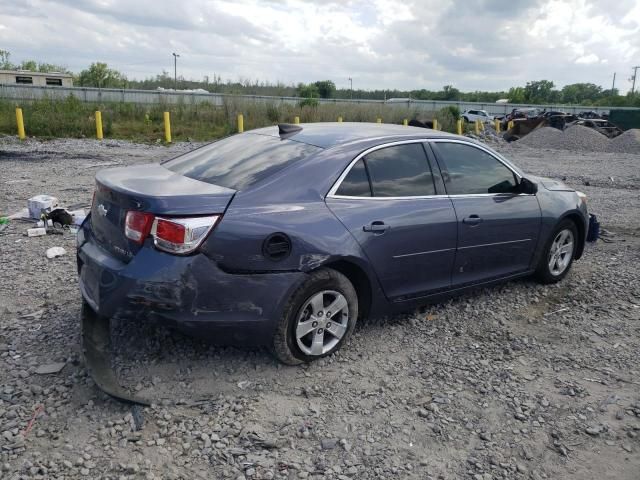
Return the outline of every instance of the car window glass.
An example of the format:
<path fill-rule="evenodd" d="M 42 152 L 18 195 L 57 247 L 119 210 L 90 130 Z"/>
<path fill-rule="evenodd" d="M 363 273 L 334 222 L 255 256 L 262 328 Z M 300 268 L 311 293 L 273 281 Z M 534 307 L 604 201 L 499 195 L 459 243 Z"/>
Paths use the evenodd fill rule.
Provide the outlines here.
<path fill-rule="evenodd" d="M 389 147 L 374 151 L 365 157 L 366 165 L 371 181 L 372 190 L 375 197 L 391 197 L 435 195 L 435 191 L 433 179 L 423 146 L 419 143 L 408 144 Z"/>
<path fill-rule="evenodd" d="M 336 192 L 336 195 L 346 196 L 371 197 L 371 191 L 368 177 L 363 160 L 360 160 L 355 163 L 340 185 Z"/>
<path fill-rule="evenodd" d="M 265 179 L 289 165 L 320 151 L 319 147 L 269 136 L 252 134 L 230 136 L 165 162 L 163 166 L 172 171 L 193 179 L 237 190 L 247 188 L 260 181 Z"/>
<path fill-rule="evenodd" d="M 443 176 L 448 195 L 500 193 L 508 193 L 513 192 L 517 184 L 513 172 L 495 158 L 481 149 L 468 145 L 458 143 L 438 142 L 436 146 L 443 164 Z"/>

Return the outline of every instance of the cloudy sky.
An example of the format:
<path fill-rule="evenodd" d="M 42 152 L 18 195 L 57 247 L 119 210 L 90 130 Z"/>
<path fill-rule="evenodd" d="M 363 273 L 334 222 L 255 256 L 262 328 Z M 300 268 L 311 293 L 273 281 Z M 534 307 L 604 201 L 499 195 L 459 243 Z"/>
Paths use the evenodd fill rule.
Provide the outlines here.
<path fill-rule="evenodd" d="M 640 65 L 640 0 L 372 0 L 358 1 L 262 0 L 209 1 L 201 0 L 0 0 L 0 49 L 10 50 L 14 63 L 28 59 L 64 65 L 77 72 L 96 60 L 106 62 L 132 78 L 145 78 L 166 71 L 173 73 L 173 52 L 179 53 L 178 74 L 196 80 L 219 74 L 224 79 L 253 79 L 290 84 L 331 78 L 338 87 L 348 87 L 348 77 L 353 77 L 354 88 L 438 89 L 449 83 L 462 90 L 500 90 L 532 80 L 549 79 L 559 86 L 584 81 L 610 88 L 613 72 L 617 72 L 616 86 L 624 93 L 630 88 L 631 66 Z"/>

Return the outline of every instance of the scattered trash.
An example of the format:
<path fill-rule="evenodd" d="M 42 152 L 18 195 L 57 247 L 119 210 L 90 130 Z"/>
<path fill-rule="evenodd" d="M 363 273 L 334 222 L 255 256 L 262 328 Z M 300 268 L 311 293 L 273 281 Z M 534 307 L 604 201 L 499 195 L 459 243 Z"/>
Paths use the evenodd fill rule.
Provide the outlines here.
<path fill-rule="evenodd" d="M 39 220 L 36 225 L 38 226 L 36 227 L 53 227 L 53 221 L 51 220 L 47 220 L 46 222 L 46 226 L 44 220 Z"/>
<path fill-rule="evenodd" d="M 35 371 L 35 373 L 41 375 L 45 375 L 59 373 L 66 366 L 66 362 L 55 362 L 57 363 L 52 363 L 39 366 Z"/>
<path fill-rule="evenodd" d="M 139 431 L 144 427 L 144 422 L 143 409 L 141 405 L 136 404 L 132 406 L 131 413 L 133 421 L 133 431 Z"/>
<path fill-rule="evenodd" d="M 46 255 L 48 259 L 52 259 L 56 257 L 61 256 L 66 254 L 66 250 L 62 247 L 51 247 L 46 251 Z"/>
<path fill-rule="evenodd" d="M 36 408 L 32 416 L 32 417 L 24 431 L 22 432 L 22 436 L 25 437 L 28 435 L 32 428 L 38 415 L 44 411 L 44 405 L 40 404 Z"/>
<path fill-rule="evenodd" d="M 59 228 L 66 225 L 71 225 L 73 222 L 73 217 L 66 209 L 62 208 L 56 208 L 50 212 L 46 215 L 47 219 L 52 221 L 54 225 Z"/>
<path fill-rule="evenodd" d="M 40 219 L 43 211 L 49 211 L 54 208 L 58 206 L 58 199 L 55 197 L 47 195 L 38 195 L 28 199 L 28 208 L 29 214 L 31 218 Z"/>
<path fill-rule="evenodd" d="M 11 220 L 7 217 L 0 217 L 0 225 L 8 224 L 10 221 Z"/>
<path fill-rule="evenodd" d="M 30 313 L 21 315 L 20 318 L 39 318 L 43 315 L 44 311 L 44 309 L 43 309 Z"/>
<path fill-rule="evenodd" d="M 251 382 L 246 380 L 236 383 L 239 389 L 244 390 L 248 388 L 251 384 Z"/>
<path fill-rule="evenodd" d="M 46 228 L 42 227 L 36 227 L 38 228 L 33 228 L 27 229 L 27 235 L 28 237 L 32 237 L 43 236 L 47 234 L 47 232 Z"/>

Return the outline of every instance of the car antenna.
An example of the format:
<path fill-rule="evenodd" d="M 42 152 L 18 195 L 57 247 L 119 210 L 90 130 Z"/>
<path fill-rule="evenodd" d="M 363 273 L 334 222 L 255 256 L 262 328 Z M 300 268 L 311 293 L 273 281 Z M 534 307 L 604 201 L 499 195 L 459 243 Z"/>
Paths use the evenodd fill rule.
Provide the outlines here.
<path fill-rule="evenodd" d="M 289 135 L 294 134 L 304 129 L 301 126 L 293 124 L 278 124 L 279 134 L 282 137 Z"/>

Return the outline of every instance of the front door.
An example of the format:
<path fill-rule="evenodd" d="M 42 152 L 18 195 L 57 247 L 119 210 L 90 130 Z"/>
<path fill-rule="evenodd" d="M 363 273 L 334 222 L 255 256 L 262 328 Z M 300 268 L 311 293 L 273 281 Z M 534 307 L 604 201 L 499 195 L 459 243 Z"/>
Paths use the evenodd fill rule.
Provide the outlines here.
<path fill-rule="evenodd" d="M 456 217 L 451 200 L 446 196 L 437 196 L 432 174 L 422 142 L 414 142 L 382 147 L 368 153 L 354 163 L 338 187 L 327 198 L 327 205 L 357 240 L 373 267 L 388 298 L 398 300 L 421 296 L 430 292 L 449 288 L 451 284 L 451 270 L 454 262 L 457 230 Z"/>
<path fill-rule="evenodd" d="M 452 277 L 454 287 L 500 278 L 529 270 L 538 240 L 541 221 L 541 212 L 536 195 L 518 193 L 519 177 L 504 163 L 487 151 L 472 144 L 448 141 L 432 142 L 440 166 L 447 191 L 453 203 L 458 220 L 458 241 Z"/>

